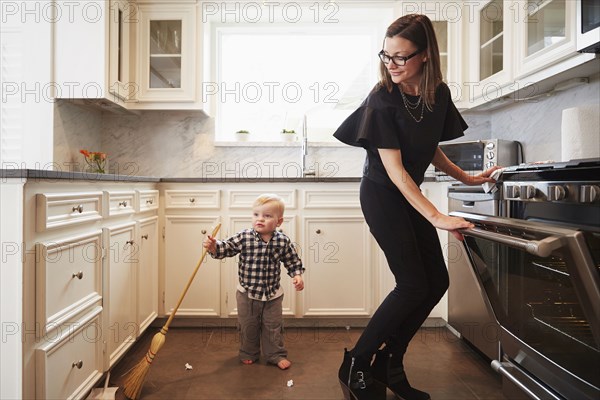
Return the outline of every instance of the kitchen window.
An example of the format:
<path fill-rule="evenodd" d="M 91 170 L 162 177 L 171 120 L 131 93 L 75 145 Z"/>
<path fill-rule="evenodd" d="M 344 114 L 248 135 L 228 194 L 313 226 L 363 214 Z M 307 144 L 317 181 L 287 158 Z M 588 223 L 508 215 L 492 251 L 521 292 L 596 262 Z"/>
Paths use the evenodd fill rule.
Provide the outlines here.
<path fill-rule="evenodd" d="M 332 134 L 345 118 L 358 107 L 378 80 L 378 54 L 386 26 L 394 19 L 391 14 L 382 15 L 383 9 L 376 12 L 367 9 L 367 18 L 359 19 L 365 9 L 355 7 L 350 11 L 340 11 L 336 23 L 317 23 L 313 20 L 295 23 L 278 22 L 261 24 L 239 23 L 213 23 L 210 29 L 211 56 L 215 61 L 211 66 L 211 72 L 203 94 L 215 118 L 215 142 L 233 142 L 238 131 L 249 131 L 248 140 L 255 142 L 279 142 L 282 130 L 297 132 L 297 141 L 301 139 L 303 119 L 306 115 L 308 139 L 313 142 L 334 142 Z"/>

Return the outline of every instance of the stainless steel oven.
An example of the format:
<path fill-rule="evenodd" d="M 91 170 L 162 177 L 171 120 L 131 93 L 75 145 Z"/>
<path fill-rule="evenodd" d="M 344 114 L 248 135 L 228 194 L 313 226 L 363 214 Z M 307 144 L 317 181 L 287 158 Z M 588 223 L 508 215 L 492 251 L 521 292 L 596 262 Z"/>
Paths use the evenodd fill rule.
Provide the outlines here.
<path fill-rule="evenodd" d="M 487 216 L 464 212 L 450 213 L 473 222 L 475 228 L 464 231 L 465 239 L 463 244 L 472 269 L 500 327 L 501 359 L 492 361 L 492 367 L 503 375 L 506 381 L 518 387 L 523 394 L 535 399 L 600 399 L 600 159 L 553 164 L 512 167 L 503 173 L 501 185 L 500 217 Z"/>

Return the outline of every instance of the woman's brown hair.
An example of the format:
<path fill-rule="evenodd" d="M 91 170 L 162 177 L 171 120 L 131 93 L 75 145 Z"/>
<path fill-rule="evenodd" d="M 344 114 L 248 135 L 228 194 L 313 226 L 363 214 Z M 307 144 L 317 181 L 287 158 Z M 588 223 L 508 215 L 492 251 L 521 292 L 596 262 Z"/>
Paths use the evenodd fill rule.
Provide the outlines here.
<path fill-rule="evenodd" d="M 416 45 L 418 50 L 426 52 L 426 61 L 423 66 L 423 71 L 419 87 L 422 96 L 428 109 L 431 110 L 435 102 L 435 93 L 436 89 L 443 79 L 441 71 L 439 52 L 436 36 L 431 21 L 427 16 L 419 14 L 409 14 L 399 18 L 390 25 L 386 31 L 386 38 L 391 38 L 395 36 L 399 36 L 410 41 Z M 388 91 L 391 92 L 394 84 L 384 62 L 380 61 L 380 85 L 385 86 Z"/>

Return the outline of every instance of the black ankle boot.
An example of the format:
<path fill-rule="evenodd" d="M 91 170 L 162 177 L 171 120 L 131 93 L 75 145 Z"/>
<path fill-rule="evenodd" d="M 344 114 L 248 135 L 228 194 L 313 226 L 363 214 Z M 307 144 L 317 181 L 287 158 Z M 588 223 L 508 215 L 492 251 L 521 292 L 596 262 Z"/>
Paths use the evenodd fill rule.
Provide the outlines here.
<path fill-rule="evenodd" d="M 397 398 L 404 400 L 430 400 L 429 394 L 411 387 L 406 376 L 403 366 L 402 360 L 402 356 L 394 356 L 386 347 L 376 353 L 375 359 L 372 365 L 372 373 L 373 379 L 381 383 L 391 390 Z"/>
<path fill-rule="evenodd" d="M 345 400 L 385 400 L 386 396 L 386 389 L 384 385 L 372 379 L 369 363 L 362 361 L 357 358 L 351 356 L 349 352 L 345 348 L 343 361 L 340 367 L 338 375 Z"/>

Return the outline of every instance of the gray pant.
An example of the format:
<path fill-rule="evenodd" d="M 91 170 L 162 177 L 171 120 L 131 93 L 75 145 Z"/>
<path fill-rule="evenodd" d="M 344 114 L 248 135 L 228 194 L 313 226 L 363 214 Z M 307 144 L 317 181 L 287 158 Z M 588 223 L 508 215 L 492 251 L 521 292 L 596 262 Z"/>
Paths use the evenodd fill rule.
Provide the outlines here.
<path fill-rule="evenodd" d="M 283 345 L 283 327 L 282 308 L 283 296 L 267 301 L 262 301 L 250 299 L 246 293 L 236 291 L 236 296 L 238 312 L 238 326 L 240 334 L 240 348 L 239 355 L 241 360 L 251 360 L 254 362 L 258 360 L 260 356 L 262 342 L 262 351 L 268 363 L 276 364 L 281 360 L 287 357 L 287 351 Z"/>

